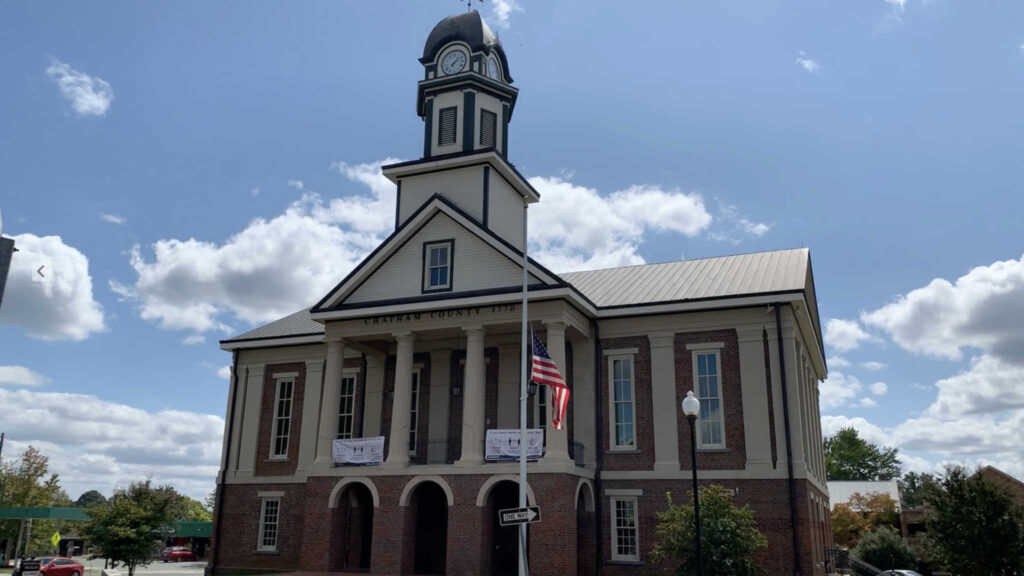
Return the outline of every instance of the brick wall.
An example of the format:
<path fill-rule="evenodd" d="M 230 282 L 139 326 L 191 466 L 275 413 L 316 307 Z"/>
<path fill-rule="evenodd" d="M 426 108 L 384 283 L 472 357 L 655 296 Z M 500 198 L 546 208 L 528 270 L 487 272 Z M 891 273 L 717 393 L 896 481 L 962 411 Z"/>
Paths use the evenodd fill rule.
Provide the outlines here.
<path fill-rule="evenodd" d="M 602 357 L 599 377 L 601 414 L 604 432 L 600 442 L 601 449 L 605 452 L 604 463 L 604 470 L 649 470 L 653 468 L 654 456 L 653 408 L 651 384 L 651 361 L 649 341 L 647 337 L 636 337 L 605 339 L 601 341 L 601 350 L 637 348 L 638 352 L 634 356 L 634 395 L 636 451 L 610 451 L 611 434 L 615 432 L 609 429 L 609 369 L 607 357 Z"/>
<path fill-rule="evenodd" d="M 290 475 L 295 473 L 297 462 L 302 424 L 302 408 L 305 398 L 306 367 L 304 362 L 267 365 L 265 371 L 259 425 L 257 452 L 254 472 L 255 476 L 272 475 Z M 294 379 L 287 453 L 287 458 L 282 460 L 269 460 L 274 412 L 276 400 L 275 396 L 277 381 L 274 377 L 274 373 L 287 373 L 296 371 L 298 375 Z"/>
<path fill-rule="evenodd" d="M 697 456 L 697 465 L 699 470 L 743 469 L 746 463 L 741 381 L 737 334 L 734 330 L 712 331 L 676 334 L 674 346 L 676 389 L 677 400 L 685 398 L 688 391 L 693 390 L 697 394 L 693 368 L 693 352 L 687 349 L 687 345 L 692 344 L 720 342 L 725 345 L 719 350 L 721 396 L 724 413 L 725 450 L 701 450 Z M 691 459 L 691 440 L 689 423 L 680 409 L 676 411 L 679 436 L 679 460 L 683 469 L 689 470 Z"/>
<path fill-rule="evenodd" d="M 220 525 L 214 527 L 214 533 L 220 541 L 218 552 L 218 570 L 241 568 L 256 568 L 272 570 L 288 570 L 300 566 L 300 553 L 303 546 L 304 520 L 306 489 L 302 484 L 251 484 L 245 485 L 231 484 L 223 486 L 221 503 L 223 510 Z M 277 552 L 257 552 L 260 506 L 259 491 L 285 492 L 281 500 Z"/>

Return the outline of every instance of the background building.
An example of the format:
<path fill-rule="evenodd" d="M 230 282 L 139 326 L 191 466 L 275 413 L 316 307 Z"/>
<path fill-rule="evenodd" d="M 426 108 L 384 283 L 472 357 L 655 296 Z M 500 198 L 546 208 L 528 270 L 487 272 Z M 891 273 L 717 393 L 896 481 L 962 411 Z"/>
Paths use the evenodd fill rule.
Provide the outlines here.
<path fill-rule="evenodd" d="M 417 111 L 424 122 L 423 158 L 382 168 L 398 189 L 394 232 L 316 305 L 221 343 L 234 356 L 211 561 L 213 569 L 360 570 L 383 574 L 504 574 L 516 571 L 516 529 L 498 526 L 497 510 L 517 507 L 517 463 L 485 460 L 487 430 L 518 428 L 523 228 L 527 205 L 541 198 L 508 160 L 508 131 L 518 93 L 502 46 L 475 11 L 442 20 L 429 35 L 421 59 L 425 74 L 418 84 Z M 529 527 L 529 554 L 536 574 L 653 573 L 649 559 L 657 513 L 666 507 L 665 493 L 685 494 L 690 487 L 690 433 L 678 404 L 692 389 L 703 405 L 697 439 L 699 480 L 731 488 L 737 502 L 751 505 L 770 546 L 757 560 L 771 573 L 824 574 L 825 549 L 831 541 L 816 384 L 827 376 L 809 250 L 800 249 L 555 275 L 537 262 L 529 261 L 529 317 L 573 391 L 564 430 L 552 427 L 544 388 L 530 400 L 529 426 L 544 429 L 544 455 L 529 465 L 528 498 L 542 509 L 543 521 Z M 340 465 L 331 448 L 338 438 L 353 450 L 382 450 L 379 466 Z"/>

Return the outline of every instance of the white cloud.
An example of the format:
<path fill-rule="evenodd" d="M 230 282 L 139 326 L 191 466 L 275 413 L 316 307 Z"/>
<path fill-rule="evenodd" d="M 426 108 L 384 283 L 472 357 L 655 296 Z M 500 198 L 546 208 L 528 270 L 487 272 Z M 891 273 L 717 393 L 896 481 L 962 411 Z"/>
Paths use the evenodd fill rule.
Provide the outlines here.
<path fill-rule="evenodd" d="M 835 367 L 847 367 L 852 366 L 850 362 L 844 358 L 839 356 L 828 358 L 827 362 L 830 366 Z"/>
<path fill-rule="evenodd" d="M 252 189 L 250 193 L 252 197 L 254 197 L 258 196 L 260 192 L 260 188 L 258 187 L 256 187 Z"/>
<path fill-rule="evenodd" d="M 149 412 L 123 404 L 105 401 L 94 396 L 63 393 L 48 393 L 0 388 L 0 428 L 17 431 L 17 439 L 5 448 L 5 455 L 16 454 L 31 444 L 41 449 L 50 459 L 51 471 L 60 475 L 62 487 L 73 497 L 91 488 L 109 493 L 113 487 L 152 476 L 157 484 L 170 484 L 194 498 L 202 500 L 213 487 L 220 460 L 223 419 L 217 416 L 174 410 Z"/>
<path fill-rule="evenodd" d="M 976 348 L 1010 363 L 1024 366 L 1024 305 L 1024 256 L 1019 260 L 1002 261 L 972 269 L 952 283 L 940 278 L 932 280 L 927 286 L 914 290 L 883 307 L 860 316 L 864 323 L 886 330 L 898 345 L 912 352 L 953 360 L 961 359 L 965 348 Z"/>
<path fill-rule="evenodd" d="M 92 334 L 106 330 L 103 309 L 93 297 L 88 258 L 76 249 L 63 243 L 59 236 L 36 236 L 32 234 L 13 235 L 18 251 L 12 259 L 0 323 L 22 326 L 31 337 L 47 340 L 84 340 Z M 38 271 L 42 265 L 42 276 Z"/>
<path fill-rule="evenodd" d="M 141 247 L 132 248 L 130 262 L 138 278 L 130 286 L 112 280 L 110 286 L 115 292 L 137 303 L 141 318 L 156 321 L 162 329 L 194 331 L 195 335 L 210 331 L 231 332 L 232 317 L 248 324 L 273 320 L 315 303 L 394 228 L 394 186 L 380 175 L 379 165 L 398 161 L 390 158 L 380 162 L 352 166 L 340 162 L 335 165 L 347 178 L 370 186 L 373 196 L 350 196 L 326 202 L 316 193 L 307 193 L 288 207 L 285 212 L 271 219 L 256 218 L 243 230 L 220 244 L 189 238 L 160 240 L 152 245 L 152 259 L 146 258 Z"/>
<path fill-rule="evenodd" d="M 16 365 L 8 365 L 6 366 L 0 366 L 0 385 L 22 386 L 31 387 L 46 385 L 50 380 L 46 377 L 25 367 Z"/>
<path fill-rule="evenodd" d="M 800 50 L 796 63 L 802 67 L 806 71 L 812 74 L 817 74 L 820 69 L 820 65 L 812 59 L 808 58 L 804 52 Z"/>
<path fill-rule="evenodd" d="M 1024 52 L 1024 43 L 1023 43 L 1019 46 L 1019 50 L 1022 52 Z"/>
<path fill-rule="evenodd" d="M 699 194 L 676 191 L 665 191 L 653 186 L 635 186 L 603 196 L 594 189 L 577 185 L 558 177 L 535 177 L 528 180 L 542 194 L 542 201 L 530 210 L 530 239 L 532 256 L 557 272 L 602 268 L 645 263 L 638 251 L 646 230 L 677 232 L 687 236 L 695 236 L 708 227 L 712 219 Z"/>
<path fill-rule="evenodd" d="M 974 414 L 985 414 L 1024 409 L 1024 367 L 1010 364 L 991 356 L 982 356 L 972 360 L 969 368 L 953 376 L 936 382 L 938 392 L 935 402 L 929 407 L 928 415 L 939 418 L 952 419 Z"/>
<path fill-rule="evenodd" d="M 218 377 L 225 380 L 229 380 L 231 376 L 231 365 L 225 365 L 217 370 Z"/>
<path fill-rule="evenodd" d="M 879 371 L 887 368 L 887 365 L 884 363 L 876 361 L 868 361 L 862 363 L 861 366 L 865 369 L 872 371 Z"/>
<path fill-rule="evenodd" d="M 493 22 L 500 28 L 508 30 L 510 24 L 510 17 L 513 12 L 523 12 L 524 10 L 520 5 L 518 0 L 492 0 L 491 5 L 491 14 L 493 18 Z"/>
<path fill-rule="evenodd" d="M 857 396 L 862 388 L 860 381 L 855 377 L 834 370 L 829 373 L 828 378 L 819 385 L 819 400 L 821 410 L 825 411 L 843 406 L 850 400 Z"/>
<path fill-rule="evenodd" d="M 871 339 L 870 335 L 862 329 L 856 321 L 852 321 L 832 318 L 827 321 L 825 329 L 825 341 L 827 345 L 841 352 L 846 352 L 857 348 L 862 341 Z"/>
<path fill-rule="evenodd" d="M 205 337 L 200 334 L 193 334 L 183 339 L 182 343 L 186 345 L 193 345 L 200 344 L 205 342 Z"/>
<path fill-rule="evenodd" d="M 107 222 L 114 223 L 112 224 L 122 225 L 126 223 L 126 218 L 117 215 L 106 213 L 100 213 L 101 219 Z"/>
<path fill-rule="evenodd" d="M 760 238 L 771 230 L 772 225 L 760 222 L 755 222 L 740 214 L 738 208 L 734 205 L 718 200 L 719 213 L 716 219 L 715 230 L 709 233 L 709 237 L 714 240 L 731 242 L 738 245 L 744 238 Z"/>
<path fill-rule="evenodd" d="M 300 191 L 304 190 L 305 186 L 303 181 L 295 179 L 296 180 L 288 180 L 287 185 L 295 189 Z"/>
<path fill-rule="evenodd" d="M 54 59 L 46 71 L 48 75 L 58 86 L 63 97 L 70 102 L 73 110 L 80 116 L 90 115 L 99 116 L 105 115 L 109 108 L 114 95 L 110 84 L 101 79 L 76 70 L 69 65 Z"/>
<path fill-rule="evenodd" d="M 885 395 L 888 390 L 888 385 L 884 382 L 875 382 L 870 385 L 871 392 L 876 395 Z"/>
<path fill-rule="evenodd" d="M 840 415 L 821 416 L 821 427 L 823 436 L 827 437 L 835 435 L 841 429 L 853 427 L 857 431 L 859 436 L 867 441 L 880 446 L 892 446 L 893 444 L 891 437 L 886 431 L 861 417 L 850 418 Z"/>
<path fill-rule="evenodd" d="M 869 397 L 864 397 L 859 401 L 859 405 L 863 407 L 873 407 L 877 405 L 876 401 Z"/>

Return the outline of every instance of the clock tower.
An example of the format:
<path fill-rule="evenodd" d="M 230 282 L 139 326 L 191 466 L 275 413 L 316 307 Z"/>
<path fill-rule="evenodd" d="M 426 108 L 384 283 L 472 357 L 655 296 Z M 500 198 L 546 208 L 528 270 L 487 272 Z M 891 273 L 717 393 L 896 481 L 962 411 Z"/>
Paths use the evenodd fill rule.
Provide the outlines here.
<path fill-rule="evenodd" d="M 518 96 L 518 89 L 513 87 L 506 56 L 499 40 L 475 10 L 442 19 L 428 36 L 420 62 L 424 67 L 424 76 L 417 84 L 417 112 L 424 122 L 423 155 L 420 159 L 382 167 L 382 173 L 397 185 L 395 225 L 397 230 L 437 197 L 454 206 L 478 225 L 518 249 L 522 249 L 524 205 L 539 201 L 539 194 L 508 160 L 508 124 Z"/>
<path fill-rule="evenodd" d="M 507 156 L 507 129 L 518 92 L 513 86 L 505 54 L 498 38 L 489 28 L 477 11 L 468 12 L 445 18 L 436 25 L 428 37 L 420 61 L 425 68 L 424 77 L 418 84 L 417 112 L 425 124 L 423 158 L 430 158 L 465 152 L 492 149 L 503 157 Z"/>

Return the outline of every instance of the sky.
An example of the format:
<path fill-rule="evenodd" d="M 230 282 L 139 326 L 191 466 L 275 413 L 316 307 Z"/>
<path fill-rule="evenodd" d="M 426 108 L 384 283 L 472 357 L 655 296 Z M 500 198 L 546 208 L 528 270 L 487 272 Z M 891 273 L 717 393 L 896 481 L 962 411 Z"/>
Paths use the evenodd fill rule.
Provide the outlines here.
<path fill-rule="evenodd" d="M 768 0 L 727 2 L 491 0 L 473 3 L 501 38 L 519 96 L 510 127 L 509 158 L 543 195 L 531 210 L 530 255 L 557 272 L 809 246 L 828 356 L 829 378 L 820 385 L 823 432 L 853 425 L 867 440 L 899 449 L 905 470 L 936 471 L 945 463 L 992 464 L 1024 480 L 1024 236 L 1021 231 L 1024 103 L 1024 2 L 952 0 Z M 0 2 L 0 232 L 18 243 L 0 313 L 0 431 L 6 432 L 5 461 L 33 444 L 43 451 L 71 499 L 92 488 L 105 494 L 147 476 L 201 500 L 213 489 L 220 458 L 230 359 L 217 342 L 315 303 L 393 229 L 394 187 L 379 175 L 380 164 L 420 158 L 423 127 L 414 109 L 422 46 L 435 22 L 467 8 L 456 0 L 377 2 Z"/>

